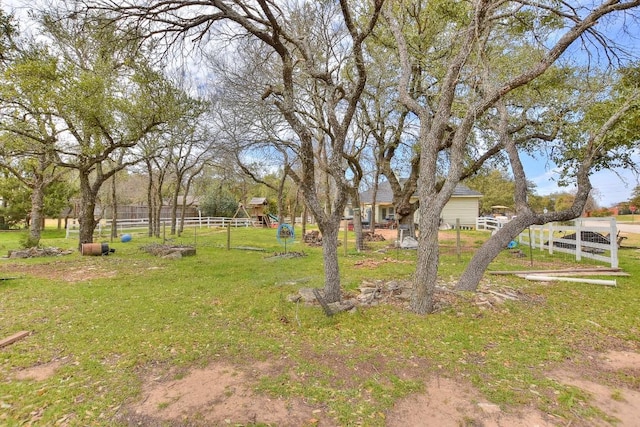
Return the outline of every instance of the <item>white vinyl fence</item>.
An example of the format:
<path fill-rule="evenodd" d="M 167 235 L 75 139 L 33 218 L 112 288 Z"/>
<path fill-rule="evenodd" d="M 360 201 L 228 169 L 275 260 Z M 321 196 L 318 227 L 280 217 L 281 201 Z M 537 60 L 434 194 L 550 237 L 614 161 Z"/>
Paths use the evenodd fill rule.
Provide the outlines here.
<path fill-rule="evenodd" d="M 480 230 L 480 231 L 484 230 L 491 231 L 497 230 L 503 227 L 503 225 L 510 221 L 505 217 L 477 217 L 476 220 L 476 230 Z"/>
<path fill-rule="evenodd" d="M 576 260 L 580 261 L 584 258 L 593 259 L 610 265 L 611 268 L 618 268 L 618 250 L 617 227 L 615 218 L 597 219 L 590 217 L 588 226 L 584 226 L 585 219 L 575 219 L 573 225 L 561 225 L 557 223 L 550 223 L 540 226 L 532 226 L 520 234 L 518 240 L 521 245 L 530 246 L 535 249 L 546 250 L 551 254 L 558 252 L 573 254 Z"/>
<path fill-rule="evenodd" d="M 252 226 L 252 220 L 249 218 L 208 217 L 192 217 L 184 219 L 184 227 L 225 227 L 230 224 L 233 227 L 247 227 Z M 116 220 L 117 234 L 119 235 L 128 232 L 141 231 L 148 230 L 149 223 L 147 218 L 139 219 Z M 106 220 L 99 223 L 94 233 L 102 236 L 111 234 L 111 220 Z M 79 233 L 79 225 L 76 219 L 68 221 L 66 232 L 66 238 Z M 172 222 L 170 218 L 162 218 L 159 223 L 168 225 Z M 180 218 L 176 222 L 180 224 Z"/>

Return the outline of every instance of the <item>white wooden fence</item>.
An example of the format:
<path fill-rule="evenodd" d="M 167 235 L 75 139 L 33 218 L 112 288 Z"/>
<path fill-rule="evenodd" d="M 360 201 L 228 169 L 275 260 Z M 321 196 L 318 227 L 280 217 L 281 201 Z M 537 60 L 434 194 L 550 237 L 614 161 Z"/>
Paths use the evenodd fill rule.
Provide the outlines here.
<path fill-rule="evenodd" d="M 593 218 L 589 218 L 589 226 L 583 226 L 583 219 L 575 219 L 573 225 L 561 225 L 557 223 L 550 223 L 540 226 L 532 226 L 520 234 L 518 238 L 519 243 L 542 251 L 546 250 L 551 254 L 558 252 L 573 254 L 576 260 L 580 261 L 584 258 L 594 259 L 610 265 L 611 268 L 618 268 L 618 251 L 617 226 L 615 218 L 608 218 L 597 221 Z M 592 225 L 598 221 L 603 225 Z"/>
<path fill-rule="evenodd" d="M 503 227 L 509 220 L 507 217 L 477 217 L 476 220 L 476 230 L 481 230 L 479 231 L 485 230 L 492 231 L 497 230 Z"/>
<path fill-rule="evenodd" d="M 184 227 L 204 227 L 208 228 L 213 227 L 225 227 L 230 224 L 233 227 L 248 227 L 253 225 L 251 218 L 206 217 L 192 217 L 184 219 Z M 149 225 L 148 218 L 138 219 L 116 220 L 117 235 L 127 232 L 147 230 Z M 111 220 L 104 220 L 99 222 L 94 234 L 102 235 L 111 235 Z M 79 225 L 76 219 L 68 221 L 66 232 L 66 238 L 79 233 Z M 162 218 L 159 223 L 169 225 L 171 222 L 171 218 Z M 181 220 L 179 218 L 176 223 L 180 224 Z"/>

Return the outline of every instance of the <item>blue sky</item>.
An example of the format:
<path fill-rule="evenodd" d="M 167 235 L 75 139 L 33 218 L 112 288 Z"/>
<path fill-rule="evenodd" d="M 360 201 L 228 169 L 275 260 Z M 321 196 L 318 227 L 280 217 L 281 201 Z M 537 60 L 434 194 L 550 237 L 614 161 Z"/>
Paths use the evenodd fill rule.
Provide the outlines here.
<path fill-rule="evenodd" d="M 602 171 L 594 173 L 591 177 L 591 181 L 593 186 L 596 191 L 594 196 L 599 205 L 603 207 L 609 207 L 619 202 L 628 201 L 635 186 L 639 184 L 638 178 L 631 170 L 618 168 L 612 171 Z M 528 179 L 536 185 L 537 195 L 547 195 L 556 192 L 563 192 L 572 191 L 574 187 L 557 187 L 558 174 L 553 167 L 556 165 L 547 165 L 544 160 L 536 160 L 523 154 L 522 159 Z M 635 156 L 636 164 L 640 164 L 640 154 Z"/>

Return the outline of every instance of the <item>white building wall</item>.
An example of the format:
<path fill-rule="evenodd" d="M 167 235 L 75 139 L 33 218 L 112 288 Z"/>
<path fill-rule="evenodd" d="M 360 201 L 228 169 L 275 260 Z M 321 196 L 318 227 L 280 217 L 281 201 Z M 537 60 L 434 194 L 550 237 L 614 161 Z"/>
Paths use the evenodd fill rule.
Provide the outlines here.
<path fill-rule="evenodd" d="M 474 197 L 472 198 L 466 198 L 457 197 L 449 199 L 442 212 L 442 220 L 452 226 L 456 226 L 456 219 L 460 219 L 460 225 L 466 227 L 475 227 L 479 209 L 479 199 Z"/>

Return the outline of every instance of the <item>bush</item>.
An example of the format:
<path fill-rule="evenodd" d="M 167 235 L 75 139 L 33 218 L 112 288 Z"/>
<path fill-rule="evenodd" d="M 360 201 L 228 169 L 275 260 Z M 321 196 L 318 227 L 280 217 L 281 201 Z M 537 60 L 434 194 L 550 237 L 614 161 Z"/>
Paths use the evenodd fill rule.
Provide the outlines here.
<path fill-rule="evenodd" d="M 607 209 L 606 209 L 602 208 L 604 209 L 599 209 L 591 212 L 591 216 L 594 217 L 604 217 L 613 216 L 613 212 Z"/>
<path fill-rule="evenodd" d="M 206 194 L 201 206 L 202 211 L 205 216 L 222 217 L 233 217 L 238 209 L 238 204 L 233 196 L 229 193 L 222 190 L 215 190 Z"/>

